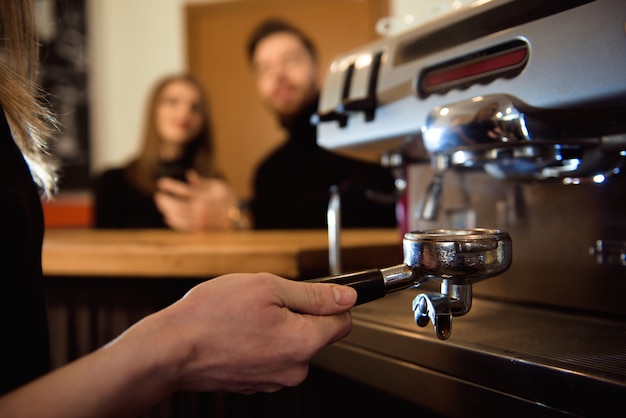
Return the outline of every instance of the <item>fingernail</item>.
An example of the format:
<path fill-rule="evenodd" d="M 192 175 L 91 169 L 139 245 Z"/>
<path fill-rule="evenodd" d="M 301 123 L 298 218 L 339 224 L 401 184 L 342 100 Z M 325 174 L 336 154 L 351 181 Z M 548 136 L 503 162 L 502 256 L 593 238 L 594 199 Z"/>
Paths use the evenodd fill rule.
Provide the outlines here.
<path fill-rule="evenodd" d="M 337 304 L 342 305 L 349 305 L 354 303 L 356 299 L 356 291 L 352 288 L 348 286 L 333 286 L 333 293 Z"/>

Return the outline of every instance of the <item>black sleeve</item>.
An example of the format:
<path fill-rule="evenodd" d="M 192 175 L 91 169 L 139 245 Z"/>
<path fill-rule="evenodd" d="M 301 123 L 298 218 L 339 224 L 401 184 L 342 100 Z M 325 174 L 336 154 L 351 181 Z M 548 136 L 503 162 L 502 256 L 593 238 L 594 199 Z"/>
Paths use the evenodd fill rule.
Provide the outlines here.
<path fill-rule="evenodd" d="M 125 188 L 123 174 L 121 170 L 115 169 L 103 172 L 100 176 L 95 179 L 93 188 L 94 196 L 94 227 L 99 229 L 124 227 L 122 217 L 126 210 L 123 206 L 124 199 L 119 198 Z"/>

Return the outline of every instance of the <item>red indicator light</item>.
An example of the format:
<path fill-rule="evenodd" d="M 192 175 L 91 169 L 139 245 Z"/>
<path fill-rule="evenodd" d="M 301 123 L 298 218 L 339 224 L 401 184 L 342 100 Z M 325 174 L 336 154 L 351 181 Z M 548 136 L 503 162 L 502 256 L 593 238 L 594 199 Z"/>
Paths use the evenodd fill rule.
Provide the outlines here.
<path fill-rule="evenodd" d="M 428 91 L 440 86 L 451 83 L 479 78 L 482 76 L 490 76 L 517 68 L 521 68 L 526 61 L 528 56 L 528 50 L 524 48 L 497 55 L 489 56 L 482 58 L 478 61 L 474 60 L 443 69 L 439 69 L 431 72 L 425 75 L 422 81 L 422 86 Z"/>

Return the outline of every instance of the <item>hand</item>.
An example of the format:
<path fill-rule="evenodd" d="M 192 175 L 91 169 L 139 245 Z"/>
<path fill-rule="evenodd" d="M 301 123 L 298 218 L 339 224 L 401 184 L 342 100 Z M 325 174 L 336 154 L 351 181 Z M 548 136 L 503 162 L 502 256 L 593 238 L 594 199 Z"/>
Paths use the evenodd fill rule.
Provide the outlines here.
<path fill-rule="evenodd" d="M 350 287 L 333 284 L 310 283 L 288 280 L 269 274 L 231 274 L 210 280 L 195 287 L 180 300 L 152 317 L 154 328 L 166 334 L 158 340 L 149 336 L 140 338 L 162 347 L 159 351 L 165 353 L 164 364 L 171 363 L 172 357 L 182 360 L 173 364 L 178 383 L 175 390 L 211 391 L 222 390 L 244 393 L 273 392 L 285 386 L 295 386 L 304 380 L 308 372 L 308 361 L 324 347 L 346 336 L 351 328 L 350 309 L 356 301 L 356 291 Z"/>
<path fill-rule="evenodd" d="M 13 391 L 0 397 L 0 416 L 6 417 L 78 418 L 135 417 L 176 391 L 229 391 L 242 393 L 273 392 L 285 386 L 295 386 L 304 380 L 308 372 L 308 361 L 324 347 L 346 336 L 351 330 L 350 309 L 356 301 L 356 291 L 350 287 L 333 284 L 290 281 L 267 273 L 254 274 L 229 274 L 199 284 L 178 301 L 138 322 L 109 344 Z"/>
<path fill-rule="evenodd" d="M 190 170 L 187 174 L 187 183 L 166 177 L 160 178 L 157 182 L 158 191 L 155 195 L 155 202 L 157 207 L 163 215 L 166 224 L 174 230 L 192 231 L 214 229 L 228 229 L 232 227 L 231 212 L 237 208 L 237 198 L 228 184 L 223 180 L 203 178 L 194 171 Z"/>

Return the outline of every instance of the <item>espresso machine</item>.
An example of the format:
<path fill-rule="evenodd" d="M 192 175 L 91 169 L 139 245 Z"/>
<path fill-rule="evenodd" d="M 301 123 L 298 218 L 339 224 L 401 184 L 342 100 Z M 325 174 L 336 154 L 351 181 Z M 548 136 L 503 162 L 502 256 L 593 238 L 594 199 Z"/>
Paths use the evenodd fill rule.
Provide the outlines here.
<path fill-rule="evenodd" d="M 451 376 L 448 385 L 455 386 L 460 379 L 498 393 L 527 413 L 587 416 L 619 406 L 619 395 L 626 395 L 626 209 L 626 54 L 626 3 L 622 0 L 480 0 L 431 21 L 336 56 L 328 68 L 317 114 L 312 118 L 318 129 L 318 144 L 334 152 L 392 167 L 397 175 L 398 194 L 406 219 L 400 219 L 404 232 L 439 231 L 506 231 L 512 241 L 512 263 L 471 287 L 473 296 L 493 308 L 494 315 L 481 314 L 481 327 L 467 332 L 473 342 L 451 348 L 455 335 L 436 345 L 389 319 L 379 320 L 373 313 L 395 315 L 395 308 L 388 305 L 356 312 L 357 335 L 344 346 L 354 356 L 367 351 L 401 360 Z M 450 357 L 433 358 L 431 364 L 381 341 L 386 338 L 454 354 L 454 358 L 477 359 L 494 367 L 473 372 L 446 365 Z M 432 403 L 433 410 L 455 415 L 439 403 Z M 501 382 L 505 374 L 518 382 L 509 386 Z M 383 379 L 382 375 L 369 380 L 373 386 Z M 363 376 L 346 368 L 346 375 Z M 499 341 L 503 327 L 509 333 Z M 442 287 L 441 294 L 455 301 Z M 523 385 L 533 375 L 533 385 Z M 559 387 L 568 395 L 555 394 Z M 514 333 L 526 331 L 524 338 Z"/>

